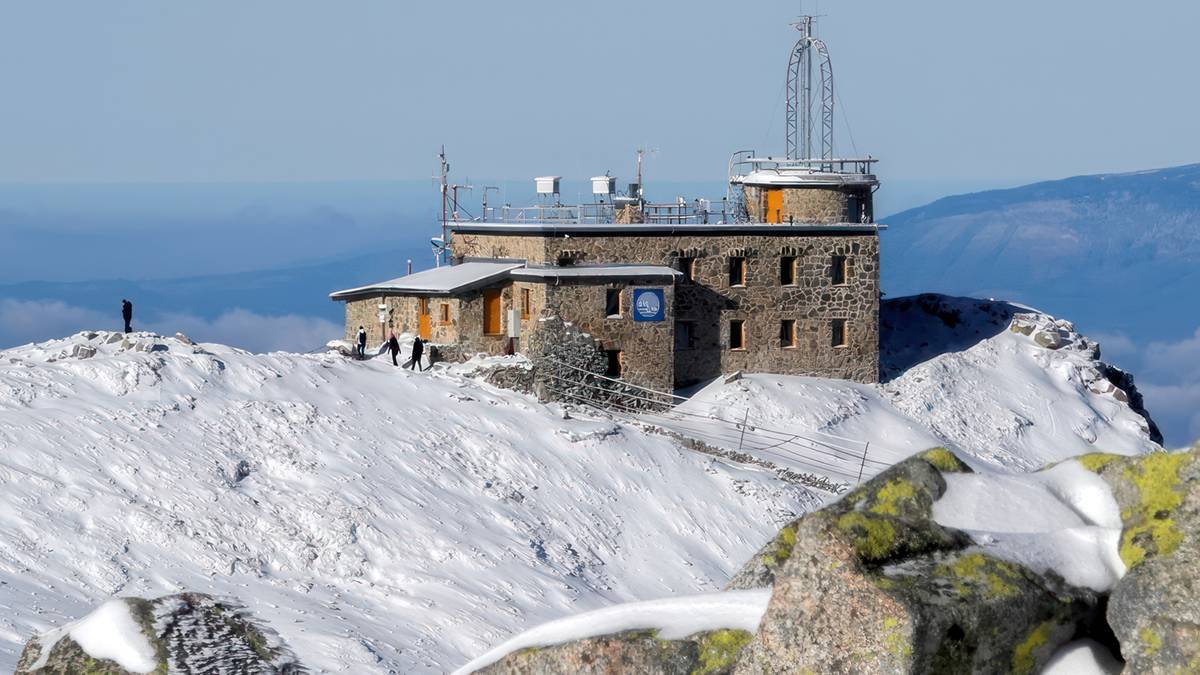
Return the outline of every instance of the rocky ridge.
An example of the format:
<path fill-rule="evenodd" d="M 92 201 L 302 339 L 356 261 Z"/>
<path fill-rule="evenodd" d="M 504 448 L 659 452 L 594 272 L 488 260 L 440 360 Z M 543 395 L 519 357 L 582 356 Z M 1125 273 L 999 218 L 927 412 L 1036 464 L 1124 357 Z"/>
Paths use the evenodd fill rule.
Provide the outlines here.
<path fill-rule="evenodd" d="M 1108 647 L 1130 673 L 1200 672 L 1200 584 L 1196 584 L 1200 548 L 1200 444 L 1189 451 L 1154 453 L 1132 457 L 1092 453 L 1073 460 L 1103 478 L 1121 511 L 1120 557 L 1128 570 L 1107 593 L 1073 586 L 1052 571 L 1040 572 L 990 554 L 966 533 L 940 525 L 932 518 L 932 504 L 946 491 L 946 475 L 972 470 L 946 449 L 932 449 L 901 462 L 824 509 L 804 515 L 782 528 L 731 580 L 727 589 L 771 588 L 771 596 L 755 633 L 725 631 L 719 659 L 702 649 L 712 634 L 692 635 L 680 640 L 658 640 L 653 630 L 631 630 L 519 651 L 480 669 L 491 675 L 575 672 L 619 672 L 629 663 L 646 673 L 1039 673 L 1064 644 L 1084 637 Z"/>

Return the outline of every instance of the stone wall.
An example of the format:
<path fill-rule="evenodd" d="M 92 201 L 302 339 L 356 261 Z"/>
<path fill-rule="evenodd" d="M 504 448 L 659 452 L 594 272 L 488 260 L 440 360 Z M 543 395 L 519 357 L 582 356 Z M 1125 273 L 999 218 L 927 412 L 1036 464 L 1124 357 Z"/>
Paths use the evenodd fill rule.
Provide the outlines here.
<path fill-rule="evenodd" d="M 785 223 L 794 221 L 798 223 L 826 224 L 848 222 L 861 222 L 861 213 L 849 213 L 848 195 L 856 195 L 867 204 L 868 215 L 873 216 L 871 212 L 871 195 L 870 188 L 856 189 L 845 188 L 841 189 L 808 187 L 804 188 L 792 188 L 782 187 L 782 200 L 781 221 Z M 753 222 L 762 223 L 767 221 L 765 188 L 754 186 L 744 186 L 744 198 L 748 217 Z"/>
<path fill-rule="evenodd" d="M 455 258 L 470 257 L 494 258 L 524 260 L 535 263 L 547 261 L 547 237 L 537 236 L 486 235 L 457 233 L 452 237 L 451 250 Z"/>
<path fill-rule="evenodd" d="M 673 392 L 674 382 L 672 350 L 674 319 L 674 289 L 670 283 L 567 283 L 545 286 L 547 297 L 547 313 L 562 317 L 595 338 L 602 350 L 621 350 L 622 379 L 639 386 L 666 392 Z M 657 322 L 642 322 L 633 320 L 632 297 L 634 288 L 661 288 L 664 292 L 664 320 Z M 621 289 L 622 313 L 620 318 L 606 318 L 606 297 L 608 289 Z"/>
<path fill-rule="evenodd" d="M 354 342 L 357 338 L 358 325 L 367 328 L 369 349 L 386 341 L 389 332 L 417 334 L 419 326 L 419 299 L 414 296 L 393 296 L 360 297 L 346 302 L 345 339 Z M 460 302 L 458 298 L 440 297 L 428 298 L 430 314 L 430 342 L 437 344 L 452 344 L 458 342 L 460 331 Z M 387 319 L 381 328 L 378 316 L 378 307 L 381 303 L 387 305 Z M 441 307 L 444 303 L 449 307 L 450 322 L 441 322 Z"/>
<path fill-rule="evenodd" d="M 598 236 L 576 235 L 568 239 L 544 238 L 550 259 L 567 249 L 581 253 L 586 263 L 644 263 L 677 267 L 679 256 L 695 257 L 694 282 L 680 281 L 675 289 L 674 320 L 692 324 L 692 347 L 682 346 L 674 358 L 674 384 L 682 386 L 739 370 L 840 378 L 863 382 L 878 382 L 879 298 L 879 240 L 876 234 L 838 235 L 748 234 L 731 236 Z M 736 254 L 747 259 L 746 286 L 730 287 L 728 277 L 728 258 Z M 730 319 L 745 320 L 747 341 L 745 351 L 728 350 Z M 780 321 L 791 318 L 797 322 L 798 347 L 785 349 L 779 342 Z M 832 282 L 832 256 L 843 255 L 850 260 L 846 285 L 834 286 Z M 780 256 L 797 257 L 796 285 L 780 285 Z M 831 343 L 831 320 L 846 319 L 847 346 L 834 348 Z"/>

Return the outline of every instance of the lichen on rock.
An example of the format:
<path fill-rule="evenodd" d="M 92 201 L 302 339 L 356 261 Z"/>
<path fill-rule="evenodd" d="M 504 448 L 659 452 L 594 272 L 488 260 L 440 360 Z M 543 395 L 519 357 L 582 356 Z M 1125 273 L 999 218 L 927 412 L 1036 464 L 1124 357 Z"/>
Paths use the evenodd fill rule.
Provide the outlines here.
<path fill-rule="evenodd" d="M 1158 452 L 1136 457 L 1119 457 L 1105 463 L 1098 471 L 1111 488 L 1120 510 L 1123 528 L 1120 540 L 1120 555 L 1129 570 L 1111 591 L 1107 611 L 1108 623 L 1116 636 L 1130 672 L 1200 672 L 1200 583 L 1200 510 L 1200 451 L 1195 448 L 1178 453 Z"/>
<path fill-rule="evenodd" d="M 774 593 L 756 636 L 739 658 L 735 673 L 804 672 L 875 673 L 1006 673 L 1017 661 L 1034 672 L 1048 661 L 1055 648 L 1069 639 L 1097 601 L 1094 593 L 971 548 L 967 534 L 941 526 L 932 519 L 932 504 L 946 491 L 942 471 L 971 471 L 947 450 L 934 449 L 897 464 L 822 511 L 810 513 L 794 523 L 795 539 L 791 554 L 773 571 Z"/>

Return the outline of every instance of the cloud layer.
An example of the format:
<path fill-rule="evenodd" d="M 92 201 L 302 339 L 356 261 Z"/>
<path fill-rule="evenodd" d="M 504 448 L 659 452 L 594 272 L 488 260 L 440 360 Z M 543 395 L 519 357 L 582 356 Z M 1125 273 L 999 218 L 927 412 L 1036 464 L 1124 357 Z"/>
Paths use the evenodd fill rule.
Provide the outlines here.
<path fill-rule="evenodd" d="M 269 316 L 235 308 L 211 320 L 189 314 L 165 314 L 151 317 L 143 324 L 135 313 L 134 328 L 140 330 L 148 330 L 169 335 L 181 331 L 196 341 L 221 343 L 257 352 L 277 351 L 309 351 L 320 347 L 329 340 L 342 336 L 342 327 L 326 319 L 296 315 Z M 118 304 L 110 314 L 75 306 L 56 300 L 19 300 L 0 298 L 0 348 L 61 337 L 85 330 L 118 330 L 122 328 Z"/>

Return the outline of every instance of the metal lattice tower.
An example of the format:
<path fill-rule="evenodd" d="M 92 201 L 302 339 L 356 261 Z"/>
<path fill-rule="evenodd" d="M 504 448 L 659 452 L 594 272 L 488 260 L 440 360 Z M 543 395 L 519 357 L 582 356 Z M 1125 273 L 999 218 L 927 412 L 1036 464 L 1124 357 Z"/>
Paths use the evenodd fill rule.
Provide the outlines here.
<path fill-rule="evenodd" d="M 787 78 L 786 131 L 787 159 L 814 159 L 813 136 L 813 72 L 815 58 L 819 69 L 821 92 L 821 159 L 831 159 L 833 155 L 833 126 L 834 84 L 830 57 L 825 43 L 813 35 L 813 16 L 803 16 L 800 22 L 793 24 L 801 34 L 790 55 Z"/>

